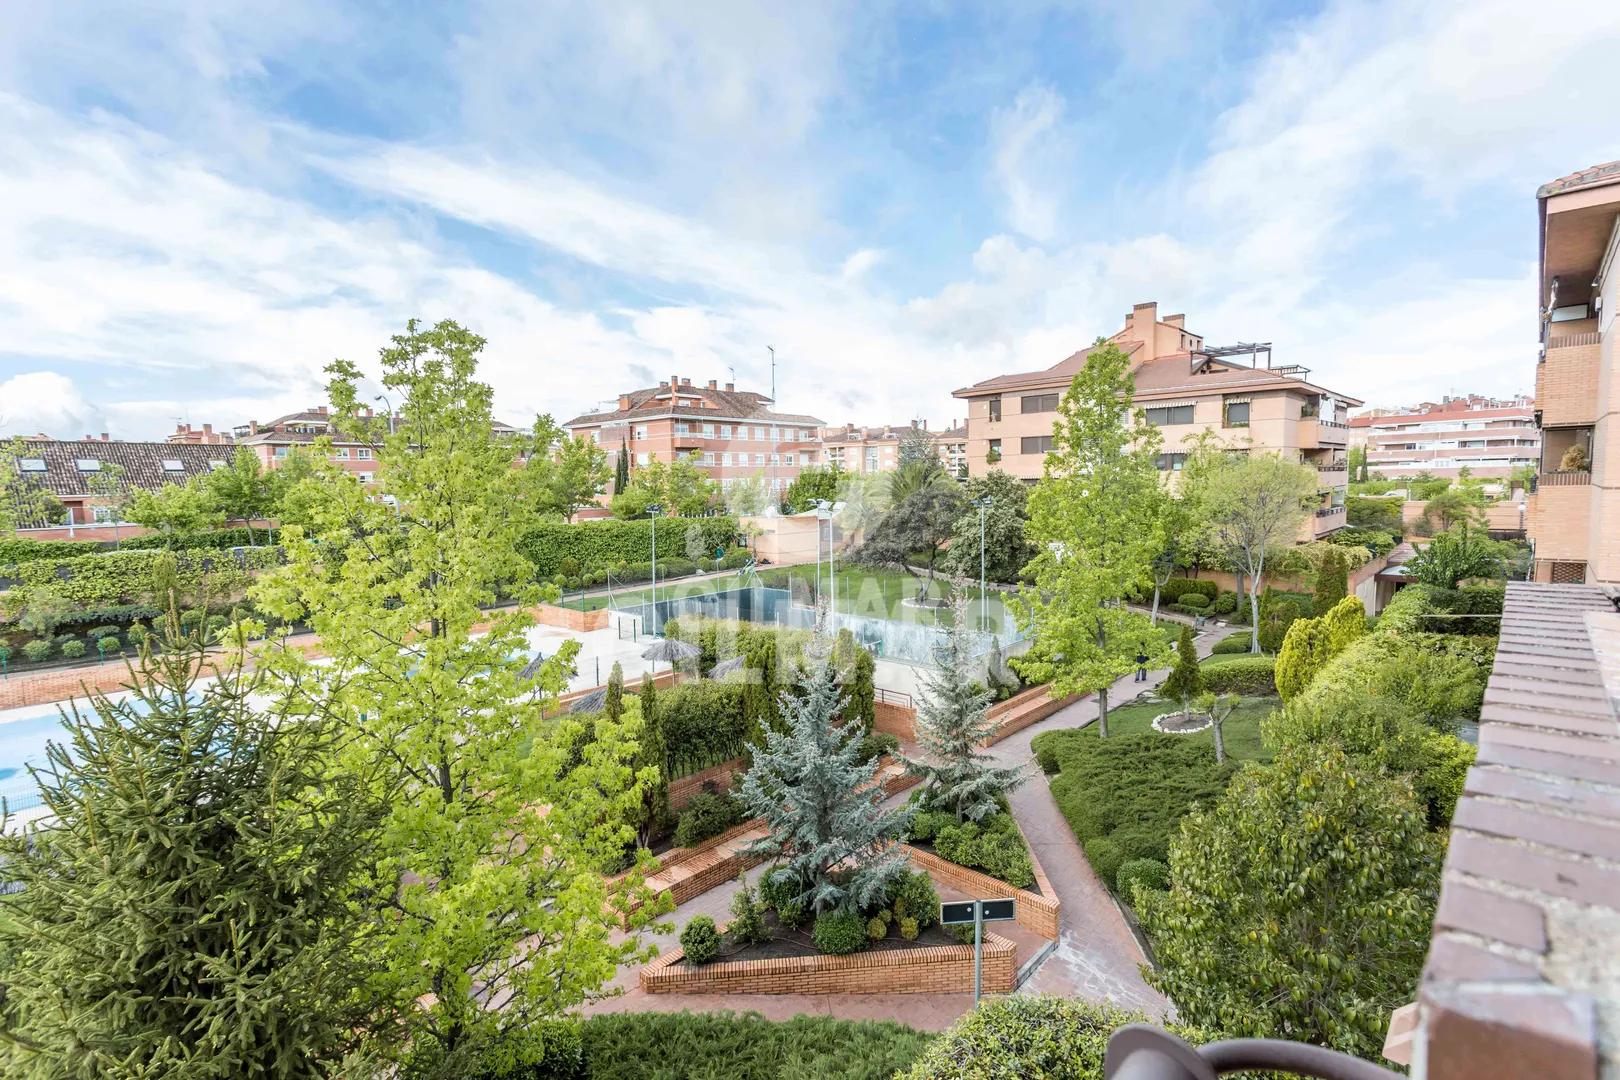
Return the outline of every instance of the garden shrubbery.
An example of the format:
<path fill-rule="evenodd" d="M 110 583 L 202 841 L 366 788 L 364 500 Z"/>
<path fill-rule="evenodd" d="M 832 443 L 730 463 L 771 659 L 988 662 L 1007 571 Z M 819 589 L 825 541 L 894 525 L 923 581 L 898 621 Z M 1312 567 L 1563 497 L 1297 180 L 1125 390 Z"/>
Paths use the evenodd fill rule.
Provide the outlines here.
<path fill-rule="evenodd" d="M 1017 888 L 1028 888 L 1035 881 L 1033 866 L 1022 836 L 1010 814 L 1004 811 L 990 816 L 980 822 L 955 822 L 950 814 L 919 814 L 918 818 L 946 819 L 930 823 L 935 854 L 951 862 L 986 873 Z M 916 828 L 914 823 L 913 836 L 918 839 Z"/>
<path fill-rule="evenodd" d="M 1247 631 L 1229 634 L 1214 645 L 1211 651 L 1215 654 L 1241 654 L 1250 652 L 1251 636 Z"/>
<path fill-rule="evenodd" d="M 1163 891 L 1169 888 L 1169 867 L 1160 860 L 1148 858 L 1135 858 L 1123 862 L 1116 873 L 1117 891 L 1128 900 L 1134 899 L 1136 887 L 1151 890 Z"/>
<path fill-rule="evenodd" d="M 649 519 L 631 520 L 608 519 L 573 523 L 544 522 L 527 531 L 517 548 L 535 567 L 538 579 L 549 580 L 566 573 L 563 563 L 571 559 L 573 576 L 612 570 L 621 580 L 628 580 L 619 569 L 634 564 L 647 564 L 649 577 L 652 554 L 653 521 Z M 667 572 L 665 555 L 681 559 L 694 567 L 693 558 L 712 560 L 717 550 L 734 547 L 739 528 L 735 518 L 723 516 L 708 518 L 667 518 L 658 520 L 661 577 Z"/>
<path fill-rule="evenodd" d="M 720 942 L 720 934 L 712 917 L 705 915 L 698 915 L 693 917 L 679 935 L 679 940 L 687 962 L 699 965 L 711 962 L 718 954 Z"/>
<path fill-rule="evenodd" d="M 1276 692 L 1275 679 L 1276 661 L 1274 657 L 1255 655 L 1215 664 L 1201 666 L 1203 689 L 1216 694 L 1234 693 L 1250 696 L 1269 695 Z"/>
<path fill-rule="evenodd" d="M 740 682 L 697 680 L 682 683 L 659 691 L 656 698 L 659 724 L 666 749 L 671 780 L 743 755 L 750 731 L 743 707 L 748 686 Z"/>
<path fill-rule="evenodd" d="M 729 795 L 700 792 L 692 797 L 680 812 L 674 836 L 674 844 L 679 847 L 688 847 L 722 833 L 743 821 L 743 811 Z"/>

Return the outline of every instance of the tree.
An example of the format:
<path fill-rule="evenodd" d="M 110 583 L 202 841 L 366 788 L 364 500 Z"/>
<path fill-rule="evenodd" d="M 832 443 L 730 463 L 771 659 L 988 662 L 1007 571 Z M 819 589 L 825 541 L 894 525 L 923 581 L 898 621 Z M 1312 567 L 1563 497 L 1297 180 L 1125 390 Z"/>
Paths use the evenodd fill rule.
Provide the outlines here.
<path fill-rule="evenodd" d="M 611 669 L 603 704 L 603 712 L 611 719 L 616 721 L 622 716 L 624 705 L 624 678 L 621 664 L 616 660 Z"/>
<path fill-rule="evenodd" d="M 157 490 L 144 489 L 136 492 L 130 503 L 128 515 L 132 522 L 167 535 L 183 535 L 215 528 L 223 522 L 224 515 L 205 486 L 203 478 L 195 477 L 182 484 L 167 484 Z"/>
<path fill-rule="evenodd" d="M 1347 454 L 1348 478 L 1350 482 L 1365 482 L 1368 478 L 1368 468 L 1366 448 L 1362 446 L 1350 447 Z"/>
<path fill-rule="evenodd" d="M 1244 768 L 1213 808 L 1190 813 L 1170 847 L 1171 889 L 1163 893 L 1142 892 L 1141 916 L 1160 965 L 1147 979 L 1172 999 L 1183 1022 L 1231 1037 L 1273 1037 L 1320 1044 L 1375 1060 L 1381 1050 L 1390 1011 L 1410 1000 L 1425 957 L 1437 894 L 1443 841 L 1431 831 L 1407 783 L 1369 771 L 1332 744 L 1289 748 L 1270 766 Z"/>
<path fill-rule="evenodd" d="M 1194 706 L 1210 717 L 1216 763 L 1221 766 L 1226 760 L 1226 753 L 1224 743 L 1224 724 L 1241 701 L 1240 695 L 1233 693 L 1218 695 L 1206 691 L 1200 695 Z"/>
<path fill-rule="evenodd" d="M 1315 578 L 1314 599 L 1314 614 L 1318 616 L 1324 615 L 1343 599 L 1348 591 L 1348 566 L 1336 547 L 1328 547 L 1322 554 Z"/>
<path fill-rule="evenodd" d="M 1015 583 L 1023 569 L 1035 553 L 1026 536 L 1028 488 L 1022 483 L 999 469 L 966 482 L 966 504 L 954 522 L 948 547 L 941 559 L 941 569 L 953 576 L 976 580 L 979 576 L 981 547 L 980 508 L 973 503 L 977 500 L 990 500 L 984 511 L 983 547 L 985 575 L 990 582 Z"/>
<path fill-rule="evenodd" d="M 1447 531 L 1459 526 L 1466 526 L 1482 529 L 1486 523 L 1483 492 L 1478 485 L 1468 484 L 1451 486 L 1428 499 L 1423 511 L 1422 520 L 1428 531 L 1434 533 Z"/>
<path fill-rule="evenodd" d="M 1267 561 L 1275 551 L 1293 542 L 1309 512 L 1309 505 L 1316 498 L 1317 480 L 1313 469 L 1270 453 L 1234 453 L 1205 441 L 1194 449 L 1184 472 L 1190 497 L 1195 499 L 1208 541 L 1234 571 L 1246 577 L 1251 616 L 1251 651 L 1259 653 L 1259 605 Z"/>
<path fill-rule="evenodd" d="M 656 688 L 651 673 L 644 673 L 638 698 L 642 724 L 635 767 L 638 775 L 645 769 L 656 769 L 656 779 L 643 787 L 640 805 L 634 817 L 638 847 L 650 847 L 654 836 L 661 832 L 671 819 L 668 797 L 669 762 L 667 744 L 663 734 L 662 717 L 658 707 Z"/>
<path fill-rule="evenodd" d="M 527 496 L 538 513 L 559 515 L 569 522 L 580 508 L 592 505 L 610 480 L 606 452 L 589 439 L 570 435 L 560 429 L 548 414 L 541 414 L 536 420 L 531 432 L 531 453 L 523 468 Z"/>
<path fill-rule="evenodd" d="M 19 529 L 62 520 L 63 507 L 59 500 L 40 482 L 21 471 L 20 460 L 32 455 L 23 439 L 14 438 L 0 444 L 0 535 L 7 535 Z"/>
<path fill-rule="evenodd" d="M 749 855 L 782 860 L 774 874 L 779 885 L 794 887 L 793 897 L 818 914 L 831 910 L 867 908 L 884 897 L 890 883 L 907 867 L 897 844 L 911 816 L 906 809 L 885 809 L 885 790 L 873 781 L 878 765 L 877 759 L 861 763 L 859 728 L 833 722 L 844 708 L 833 668 L 824 657 L 811 656 L 795 692 L 787 691 L 780 696 L 780 708 L 786 720 L 786 731 L 767 730 L 735 795 L 751 815 L 763 818 L 769 835 L 749 847 Z"/>
<path fill-rule="evenodd" d="M 1176 651 L 1176 658 L 1170 673 L 1159 688 L 1160 696 L 1180 702 L 1185 712 L 1189 702 L 1203 693 L 1203 680 L 1191 627 L 1183 623 L 1180 631 Z"/>
<path fill-rule="evenodd" d="M 1139 652 L 1155 661 L 1164 657 L 1165 642 L 1148 617 L 1127 607 L 1123 600 L 1143 582 L 1156 549 L 1152 525 L 1160 484 L 1156 462 L 1161 437 L 1134 405 L 1134 385 L 1125 355 L 1112 343 L 1095 347 L 1060 402 L 1043 478 L 1030 495 L 1028 536 L 1038 552 L 1025 570 L 1035 581 L 1015 599 L 1018 621 L 1035 636 L 1031 650 L 1012 664 L 1031 681 L 1049 681 L 1053 695 L 1098 692 L 1100 736 L 1107 737 L 1108 687 L 1135 668 Z"/>
<path fill-rule="evenodd" d="M 1386 530 L 1398 537 L 1403 533 L 1402 499 L 1368 495 L 1370 496 L 1352 496 L 1346 499 L 1347 524 L 1354 528 L 1376 528 Z"/>
<path fill-rule="evenodd" d="M 613 490 L 616 495 L 623 492 L 629 487 L 630 461 L 627 442 L 621 441 L 621 446 L 618 453 L 615 469 Z"/>
<path fill-rule="evenodd" d="M 93 497 L 94 505 L 108 509 L 114 526 L 114 537 L 115 547 L 121 547 L 120 525 L 126 516 L 133 494 L 126 486 L 124 467 L 114 462 L 102 462 L 100 469 L 86 477 L 86 486 Z"/>
<path fill-rule="evenodd" d="M 845 707 L 839 718 L 844 725 L 857 727 L 863 734 L 871 732 L 875 719 L 875 660 L 871 651 L 859 645 L 848 628 L 841 628 L 836 636 L 833 654 L 833 660 L 840 684 L 846 696 Z"/>
<path fill-rule="evenodd" d="M 1336 656 L 1368 632 L 1365 606 L 1358 596 L 1345 596 L 1321 618 L 1328 637 L 1329 656 Z"/>
<path fill-rule="evenodd" d="M 1005 795 L 1023 781 L 1019 767 L 997 767 L 983 750 L 995 733 L 998 724 L 985 714 L 993 695 L 972 678 L 977 635 L 969 630 L 965 601 L 959 596 L 953 598 L 951 619 L 944 637 L 932 648 L 934 666 L 920 671 L 921 691 L 915 720 L 916 740 L 922 756 L 903 758 L 907 771 L 922 781 L 922 803 L 926 809 L 951 812 L 957 821 L 980 821 L 998 811 Z"/>
<path fill-rule="evenodd" d="M 1277 656 L 1274 681 L 1280 697 L 1287 702 L 1303 691 L 1330 657 L 1330 640 L 1323 618 L 1301 618 L 1291 622 Z"/>
<path fill-rule="evenodd" d="M 1460 582 L 1472 579 L 1501 577 L 1503 565 L 1500 546 L 1465 523 L 1432 538 L 1406 565 L 1407 571 L 1420 583 L 1449 589 L 1456 588 Z"/>
<path fill-rule="evenodd" d="M 796 514 L 813 510 L 818 502 L 824 501 L 831 503 L 837 500 L 842 478 L 842 470 L 835 465 L 824 468 L 811 466 L 803 468 L 781 495 L 780 507 L 783 513 Z"/>
<path fill-rule="evenodd" d="M 270 516 L 276 520 L 278 526 L 297 525 L 308 529 L 315 523 L 317 510 L 324 505 L 333 487 L 349 485 L 358 487 L 359 483 L 354 474 L 337 466 L 330 460 L 330 441 L 323 436 L 313 444 L 292 447 L 285 457 L 277 459 L 277 466 L 268 473 L 271 507 Z"/>
<path fill-rule="evenodd" d="M 898 440 L 897 455 L 897 467 L 902 468 L 913 462 L 940 465 L 935 437 L 918 422 L 914 421 L 910 426 L 902 430 Z"/>
<path fill-rule="evenodd" d="M 728 482 L 724 488 L 724 497 L 728 513 L 740 518 L 762 514 L 769 503 L 765 480 L 763 473 L 756 473 L 750 476 L 740 477 Z"/>
<path fill-rule="evenodd" d="M 253 520 L 270 517 L 275 507 L 276 493 L 269 473 L 263 469 L 256 454 L 246 446 L 237 448 L 225 467 L 206 474 L 201 484 L 225 520 L 240 520 L 248 529 L 251 542 L 253 535 Z"/>
<path fill-rule="evenodd" d="M 1153 502 L 1153 541 L 1154 553 L 1149 566 L 1149 576 L 1153 589 L 1150 619 L 1157 626 L 1162 591 L 1183 559 L 1183 550 L 1190 538 L 1196 537 L 1198 530 L 1193 521 L 1193 502 L 1161 486 Z"/>
<path fill-rule="evenodd" d="M 850 554 L 850 561 L 859 564 L 894 567 L 904 570 L 918 581 L 918 599 L 925 599 L 931 594 L 941 552 L 950 540 L 962 500 L 961 488 L 947 476 L 937 461 L 911 461 L 889 476 L 890 507 L 870 530 L 862 544 Z M 921 570 L 913 565 L 912 557 L 923 552 L 927 562 Z"/>
<path fill-rule="evenodd" d="M 180 1077 L 337 1075 L 339 1063 L 372 1027 L 367 993 L 370 929 L 359 916 L 361 872 L 369 864 L 381 808 L 364 777 L 330 768 L 343 731 L 330 699 L 244 672 L 239 653 L 228 653 L 217 678 L 200 633 L 184 635 L 172 609 L 159 648 L 146 648 L 131 672 L 129 696 L 91 692 L 86 706 L 64 712 L 65 737 L 47 747 L 48 763 L 36 773 L 48 817 L 0 840 L 7 879 L 21 887 L 5 903 L 0 942 L 15 959 L 6 977 L 8 1076 L 151 1076 Z"/>
<path fill-rule="evenodd" d="M 1265 652 L 1274 653 L 1280 650 L 1289 629 L 1302 615 L 1301 603 L 1280 594 L 1268 586 L 1262 595 L 1259 611 L 1259 623 L 1256 629 L 1260 647 Z"/>
<path fill-rule="evenodd" d="M 333 484 L 309 529 L 285 529 L 286 567 L 261 579 L 253 594 L 262 607 L 284 620 L 302 617 L 319 636 L 329 659 L 318 667 L 288 647 L 265 657 L 281 679 L 307 679 L 342 702 L 351 740 L 343 760 L 348 770 L 384 769 L 387 817 L 373 857 L 382 971 L 377 980 L 408 1030 L 414 1067 L 463 1076 L 473 1056 L 500 1067 L 533 1050 L 539 1019 L 558 1015 L 599 992 L 620 964 L 648 954 L 634 932 L 652 919 L 658 902 L 640 883 L 645 858 L 624 881 L 608 881 L 599 872 L 632 845 L 637 812 L 657 769 L 637 766 L 639 717 L 595 718 L 548 714 L 571 669 L 578 646 L 571 642 L 529 672 L 528 606 L 544 596 L 518 543 L 536 519 L 512 460 L 526 441 L 494 436 L 490 387 L 474 378 L 484 340 L 448 320 L 423 329 L 414 319 L 381 353 L 382 383 L 402 405 L 392 431 L 362 413 L 359 368 L 341 359 L 328 367 L 333 414 L 380 445 L 377 491 Z M 482 609 L 504 593 L 521 601 L 516 609 L 494 614 Z"/>
<path fill-rule="evenodd" d="M 712 479 L 686 456 L 679 456 L 671 462 L 653 461 L 646 465 L 638 465 L 631 474 L 629 486 L 612 500 L 612 513 L 620 518 L 637 518 L 647 516 L 649 505 L 658 504 L 666 515 L 692 517 L 704 515 L 719 504 L 719 489 Z"/>

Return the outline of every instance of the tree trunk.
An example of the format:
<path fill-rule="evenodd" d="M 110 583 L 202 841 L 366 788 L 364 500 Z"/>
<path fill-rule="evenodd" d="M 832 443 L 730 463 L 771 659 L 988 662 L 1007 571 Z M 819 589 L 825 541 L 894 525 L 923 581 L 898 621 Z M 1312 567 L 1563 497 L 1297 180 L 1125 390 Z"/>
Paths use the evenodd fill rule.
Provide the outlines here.
<path fill-rule="evenodd" d="M 1261 652 L 1258 636 L 1258 590 L 1254 587 L 1256 579 L 1251 579 L 1251 586 L 1249 592 L 1251 611 L 1251 653 L 1257 654 Z"/>
<path fill-rule="evenodd" d="M 1213 736 L 1217 764 L 1224 764 L 1226 757 L 1223 738 L 1222 721 L 1212 718 Z"/>
<path fill-rule="evenodd" d="M 1160 597 L 1161 588 L 1157 581 L 1155 581 L 1154 588 L 1150 620 L 1153 625 L 1156 625 L 1159 611 Z"/>
<path fill-rule="evenodd" d="M 1107 722 L 1109 706 L 1108 701 L 1108 688 L 1104 687 L 1098 693 L 1099 711 L 1098 715 L 1099 737 L 1105 739 L 1107 735 Z"/>

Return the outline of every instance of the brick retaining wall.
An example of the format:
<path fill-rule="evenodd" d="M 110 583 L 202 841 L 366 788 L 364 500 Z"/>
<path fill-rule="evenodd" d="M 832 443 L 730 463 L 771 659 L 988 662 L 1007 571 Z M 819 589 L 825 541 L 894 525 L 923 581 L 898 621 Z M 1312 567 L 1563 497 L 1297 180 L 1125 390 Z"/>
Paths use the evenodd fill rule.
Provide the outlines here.
<path fill-rule="evenodd" d="M 1076 694 L 1052 698 L 1046 686 L 1042 685 L 1024 691 L 1004 701 L 991 706 L 987 711 L 987 718 L 998 721 L 998 728 L 990 743 L 994 743 L 1047 718 L 1081 698 Z"/>
<path fill-rule="evenodd" d="M 931 853 L 905 846 L 914 867 L 925 871 L 936 880 L 976 899 L 993 899 L 1011 896 L 1015 899 L 1015 922 L 1047 940 L 1058 940 L 1061 905 L 1037 864 L 1037 878 L 1047 892 L 1041 895 L 1013 887 L 988 875 L 950 862 Z M 1031 850 L 1032 861 L 1036 858 Z"/>
<path fill-rule="evenodd" d="M 695 773 L 670 781 L 668 788 L 669 807 L 673 811 L 677 811 L 683 807 L 708 784 L 712 784 L 717 792 L 727 791 L 731 788 L 733 774 L 745 770 L 748 759 L 740 757 L 725 761 Z"/>
<path fill-rule="evenodd" d="M 905 706 L 877 700 L 874 704 L 874 730 L 895 736 L 903 742 L 911 742 L 915 740 L 915 710 Z"/>
<path fill-rule="evenodd" d="M 591 611 L 583 611 L 547 604 L 539 604 L 533 610 L 535 620 L 540 624 L 559 627 L 578 632 L 586 632 L 608 628 L 611 612 L 605 607 Z"/>
<path fill-rule="evenodd" d="M 969 992 L 973 989 L 974 949 L 970 944 L 903 949 L 877 949 L 844 956 L 821 955 L 767 960 L 721 961 L 698 967 L 686 965 L 682 949 L 672 950 L 640 969 L 640 986 L 648 993 L 778 994 L 953 993 Z M 986 992 L 1007 993 L 1016 987 L 1016 948 L 1011 941 L 986 931 L 983 944 L 982 984 Z"/>

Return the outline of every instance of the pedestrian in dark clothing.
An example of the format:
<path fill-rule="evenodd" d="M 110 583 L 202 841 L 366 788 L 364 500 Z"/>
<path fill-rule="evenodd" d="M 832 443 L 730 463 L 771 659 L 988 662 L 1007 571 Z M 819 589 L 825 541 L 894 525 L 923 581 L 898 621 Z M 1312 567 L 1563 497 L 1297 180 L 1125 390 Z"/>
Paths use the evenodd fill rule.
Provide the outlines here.
<path fill-rule="evenodd" d="M 1135 677 L 1135 682 L 1140 682 L 1147 681 L 1147 666 L 1149 658 L 1145 652 L 1139 651 L 1136 657 L 1137 670 Z"/>

